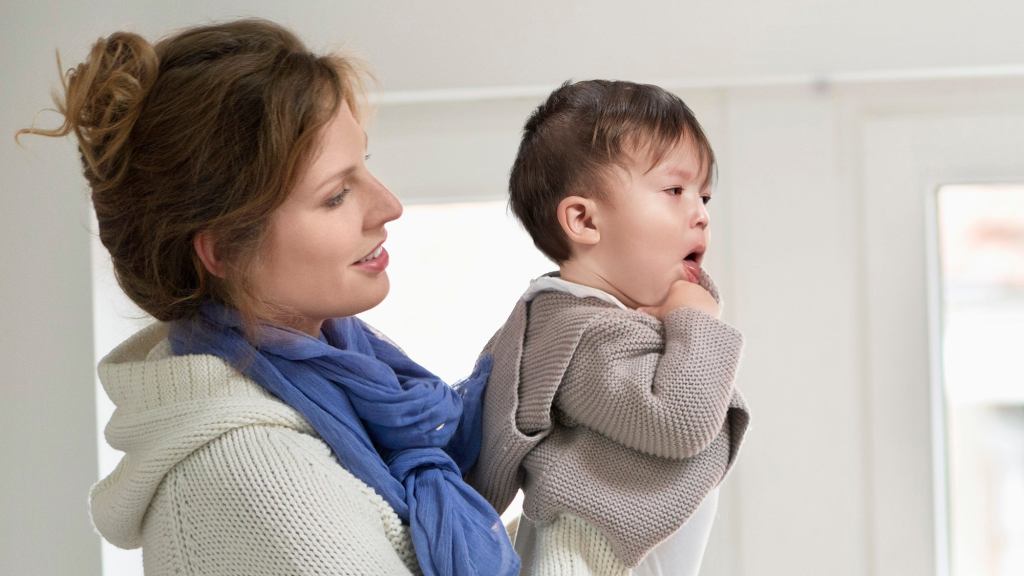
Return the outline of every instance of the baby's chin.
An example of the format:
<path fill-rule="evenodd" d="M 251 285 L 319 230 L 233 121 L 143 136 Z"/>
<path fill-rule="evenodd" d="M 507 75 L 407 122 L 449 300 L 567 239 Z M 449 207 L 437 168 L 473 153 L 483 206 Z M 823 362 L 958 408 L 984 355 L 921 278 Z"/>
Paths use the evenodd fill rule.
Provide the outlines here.
<path fill-rule="evenodd" d="M 656 294 L 650 295 L 648 299 L 653 301 L 650 303 L 638 304 L 638 307 L 656 307 L 662 305 L 668 298 L 671 292 L 671 287 L 678 282 L 697 283 L 696 280 L 692 280 L 687 273 L 683 272 L 674 275 L 661 286 Z"/>
<path fill-rule="evenodd" d="M 605 287 L 605 291 L 613 295 L 628 308 L 634 309 L 646 307 L 657 307 L 664 303 L 669 296 L 672 286 L 680 281 L 691 282 L 690 278 L 685 269 L 681 268 L 669 271 L 656 283 L 648 283 L 641 286 L 631 285 L 627 282 L 611 283 Z"/>
<path fill-rule="evenodd" d="M 670 292 L 668 286 L 656 293 L 641 296 L 624 303 L 632 309 L 647 307 L 653 308 L 662 305 L 667 299 Z"/>

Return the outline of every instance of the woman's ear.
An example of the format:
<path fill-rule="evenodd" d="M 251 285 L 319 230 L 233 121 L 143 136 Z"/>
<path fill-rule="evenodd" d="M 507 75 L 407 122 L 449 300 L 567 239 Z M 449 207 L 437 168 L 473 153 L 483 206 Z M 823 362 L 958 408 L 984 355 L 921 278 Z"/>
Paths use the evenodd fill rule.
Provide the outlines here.
<path fill-rule="evenodd" d="M 597 244 L 600 240 L 600 233 L 597 226 L 597 215 L 598 207 L 596 202 L 592 199 L 579 196 L 568 196 L 560 201 L 556 210 L 558 221 L 570 243 L 592 246 Z"/>
<path fill-rule="evenodd" d="M 216 251 L 215 240 L 210 232 L 205 230 L 196 234 L 193 239 L 193 246 L 196 253 L 206 270 L 214 276 L 222 279 L 225 277 L 224 264 L 218 257 Z"/>

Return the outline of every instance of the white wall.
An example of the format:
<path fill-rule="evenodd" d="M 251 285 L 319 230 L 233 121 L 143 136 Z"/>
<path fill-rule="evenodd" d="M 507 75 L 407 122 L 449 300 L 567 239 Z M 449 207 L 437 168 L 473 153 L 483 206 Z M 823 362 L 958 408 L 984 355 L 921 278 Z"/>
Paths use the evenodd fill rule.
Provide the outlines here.
<path fill-rule="evenodd" d="M 854 79 L 883 74 L 895 79 L 921 76 L 921 70 L 957 68 L 964 75 L 1020 74 L 1024 56 L 1016 24 L 1024 19 L 1024 3 L 1008 0 L 967 3 L 815 1 L 635 2 L 627 11 L 620 2 L 304 3 L 299 7 L 263 1 L 155 3 L 8 2 L 1 7 L 0 62 L 5 87 L 0 108 L 0 327 L 0 357 L 9 367 L 0 404 L 0 574 L 99 574 L 99 541 L 88 526 L 86 492 L 97 473 L 92 379 L 93 329 L 86 194 L 71 144 L 30 138 L 22 150 L 8 137 L 48 103 L 48 90 L 57 84 L 52 50 L 60 47 L 67 66 L 83 56 L 91 39 L 123 26 L 151 36 L 204 19 L 257 14 L 291 25 L 316 48 L 343 44 L 366 56 L 391 99 L 381 105 L 371 131 L 371 148 L 381 177 L 406 201 L 500 197 L 522 119 L 543 92 L 564 79 L 603 76 L 666 81 L 679 88 L 703 120 L 721 158 L 721 186 L 714 206 L 714 252 L 710 263 L 728 300 L 726 316 L 745 331 L 749 343 L 740 381 L 756 413 L 740 465 L 729 482 L 706 566 L 707 574 L 932 574 L 934 569 L 928 524 L 915 503 L 906 545 L 897 551 L 878 541 L 878 503 L 900 504 L 876 494 L 905 459 L 879 456 L 873 428 L 881 399 L 872 381 L 868 293 L 866 211 L 864 188 L 865 127 L 875 116 L 951 116 L 979 97 L 987 106 L 1017 111 L 1024 100 L 1018 81 L 1006 79 L 865 83 Z M 914 473 L 929 465 L 926 415 L 911 422 L 907 441 Z M 830 87 L 804 82 L 821 76 L 848 80 Z"/>
<path fill-rule="evenodd" d="M 58 33 L 27 18 L 10 18 L 12 6 L 4 5 L 0 36 L 0 68 L 4 85 L 0 110 L 0 320 L 0 361 L 6 367 L 0 388 L 0 574 L 98 574 L 99 548 L 87 516 L 86 493 L 97 474 L 93 382 L 92 319 L 87 196 L 70 142 L 33 142 L 30 150 L 17 149 L 12 140 L 13 132 L 30 121 L 45 99 L 54 77 L 53 45 Z M 22 27 L 29 28 L 24 44 L 16 41 Z"/>

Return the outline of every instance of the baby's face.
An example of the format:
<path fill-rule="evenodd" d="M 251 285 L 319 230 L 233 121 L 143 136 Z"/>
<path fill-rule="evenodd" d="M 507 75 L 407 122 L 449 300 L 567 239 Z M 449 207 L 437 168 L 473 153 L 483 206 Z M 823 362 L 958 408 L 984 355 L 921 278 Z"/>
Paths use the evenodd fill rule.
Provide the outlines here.
<path fill-rule="evenodd" d="M 616 169 L 607 196 L 600 201 L 598 227 L 600 239 L 593 252 L 596 271 L 608 284 L 611 292 L 630 307 L 658 305 L 666 298 L 670 286 L 679 279 L 696 282 L 709 239 L 709 216 L 705 205 L 710 199 L 710 188 L 700 188 L 706 180 L 696 149 L 687 138 L 667 153 L 660 163 L 648 172 L 649 160 L 632 161 L 629 171 Z"/>

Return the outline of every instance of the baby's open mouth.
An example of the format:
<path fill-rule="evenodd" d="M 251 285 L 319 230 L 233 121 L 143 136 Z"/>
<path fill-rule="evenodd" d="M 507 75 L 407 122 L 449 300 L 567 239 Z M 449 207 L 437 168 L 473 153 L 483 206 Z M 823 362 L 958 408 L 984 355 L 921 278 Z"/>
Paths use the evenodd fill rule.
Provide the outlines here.
<path fill-rule="evenodd" d="M 698 249 L 688 254 L 684 259 L 684 261 L 692 263 L 699 267 L 702 262 L 704 253 L 703 249 Z"/>
<path fill-rule="evenodd" d="M 701 276 L 701 264 L 703 259 L 705 247 L 699 246 L 685 256 L 683 263 L 690 282 L 698 283 Z"/>

